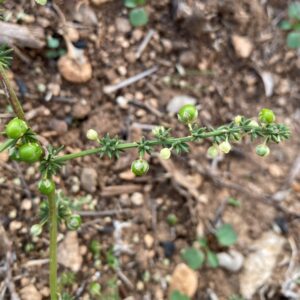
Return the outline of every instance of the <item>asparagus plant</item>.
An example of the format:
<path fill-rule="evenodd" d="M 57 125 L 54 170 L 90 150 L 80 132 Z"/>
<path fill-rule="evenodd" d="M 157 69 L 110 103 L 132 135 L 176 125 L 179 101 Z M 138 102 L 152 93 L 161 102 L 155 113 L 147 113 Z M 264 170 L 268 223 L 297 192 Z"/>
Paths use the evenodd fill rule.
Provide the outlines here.
<path fill-rule="evenodd" d="M 25 119 L 25 114 L 7 75 L 7 69 L 10 58 L 9 51 L 4 48 L 0 48 L 0 78 L 16 117 L 9 121 L 5 128 L 4 135 L 6 139 L 0 146 L 0 152 L 7 150 L 11 160 L 32 164 L 38 162 L 41 178 L 37 185 L 37 189 L 48 199 L 40 204 L 40 223 L 31 226 L 31 234 L 36 236 L 41 234 L 44 227 L 48 227 L 50 238 L 49 255 L 50 259 L 49 268 L 49 280 L 51 300 L 61 299 L 61 295 L 58 291 L 57 278 L 57 236 L 59 223 L 64 222 L 70 230 L 77 230 L 82 222 L 80 216 L 73 213 L 68 201 L 57 191 L 54 176 L 59 174 L 61 167 L 70 160 L 89 155 L 97 155 L 101 158 L 107 156 L 112 159 L 118 159 L 125 150 L 133 148 L 137 149 L 137 159 L 132 162 L 131 169 L 136 176 L 142 176 L 149 171 L 149 164 L 145 158 L 146 153 L 151 155 L 156 149 L 160 149 L 160 158 L 169 159 L 173 153 L 189 152 L 189 143 L 201 141 L 208 138 L 211 142 L 212 146 L 208 148 L 208 155 L 214 159 L 220 152 L 225 153 L 230 152 L 232 143 L 240 141 L 248 135 L 253 140 L 263 140 L 256 148 L 256 153 L 262 157 L 269 155 L 270 151 L 268 144 L 272 142 L 279 143 L 289 137 L 289 130 L 285 125 L 276 123 L 274 113 L 269 109 L 264 108 L 260 111 L 258 121 L 237 115 L 231 123 L 214 128 L 210 127 L 203 127 L 197 123 L 198 111 L 194 105 L 185 105 L 178 111 L 178 120 L 186 125 L 189 130 L 188 136 L 178 137 L 172 136 L 171 129 L 160 126 L 152 130 L 153 138 L 149 140 L 143 138 L 139 141 L 127 142 L 117 137 L 111 137 L 107 134 L 101 138 L 94 129 L 88 130 L 86 135 L 87 139 L 95 142 L 95 147 L 70 154 L 61 154 L 63 147 L 57 147 L 49 146 L 45 149 L 28 123 Z"/>

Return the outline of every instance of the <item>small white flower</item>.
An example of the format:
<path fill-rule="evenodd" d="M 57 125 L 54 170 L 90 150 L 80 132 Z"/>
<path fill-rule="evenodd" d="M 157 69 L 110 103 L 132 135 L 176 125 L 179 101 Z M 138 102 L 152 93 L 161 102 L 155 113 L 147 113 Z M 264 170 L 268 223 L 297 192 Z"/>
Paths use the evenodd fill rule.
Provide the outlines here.
<path fill-rule="evenodd" d="M 93 129 L 89 129 L 86 134 L 87 139 L 88 139 L 92 141 L 96 141 L 98 138 L 98 133 Z"/>
<path fill-rule="evenodd" d="M 224 153 L 227 154 L 230 152 L 231 148 L 231 145 L 227 140 L 223 142 L 219 145 L 219 149 Z"/>
<path fill-rule="evenodd" d="M 160 154 L 160 158 L 166 160 L 168 160 L 170 158 L 171 154 L 171 150 L 168 148 L 163 148 L 162 150 L 161 148 Z"/>

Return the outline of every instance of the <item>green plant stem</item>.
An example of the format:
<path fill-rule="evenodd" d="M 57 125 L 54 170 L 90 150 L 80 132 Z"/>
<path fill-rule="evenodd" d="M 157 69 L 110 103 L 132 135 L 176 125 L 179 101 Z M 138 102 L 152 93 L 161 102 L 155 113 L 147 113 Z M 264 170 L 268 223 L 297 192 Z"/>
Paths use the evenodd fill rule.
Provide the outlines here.
<path fill-rule="evenodd" d="M 58 227 L 57 220 L 57 209 L 55 195 L 55 191 L 48 196 L 49 208 L 49 220 L 50 242 L 50 252 L 49 256 L 50 260 L 50 275 L 49 273 L 50 290 L 51 300 L 57 300 L 57 225 Z"/>
<path fill-rule="evenodd" d="M 5 68 L 0 64 L 0 74 L 7 90 L 9 94 L 9 95 L 8 99 L 14 111 L 14 112 L 19 119 L 25 120 L 25 115 L 22 107 L 14 90 L 11 85 L 10 81 L 7 75 Z"/>
<path fill-rule="evenodd" d="M 64 162 L 73 159 L 85 156 L 99 153 L 101 149 L 101 147 L 97 147 L 97 148 L 90 149 L 82 151 L 75 153 L 69 154 L 54 158 L 55 163 L 56 162 Z M 164 142 L 170 144 L 178 142 L 190 142 L 194 141 L 194 137 L 190 135 L 190 136 L 183 137 L 177 138 L 169 138 L 164 141 L 158 140 L 151 140 L 149 141 L 149 145 L 153 146 L 162 144 Z M 223 130 L 217 130 L 209 132 L 204 133 L 199 136 L 199 138 L 203 138 L 201 139 L 222 135 L 229 132 L 230 131 L 225 129 Z M 119 144 L 116 148 L 119 150 L 123 150 L 127 149 L 136 148 L 138 147 L 138 143 L 134 142 L 135 143 L 123 143 Z M 233 128 L 229 130 L 232 132 L 240 132 L 240 128 Z"/>
<path fill-rule="evenodd" d="M 278 128 L 274 133 L 273 130 L 275 129 L 269 129 L 265 127 L 259 127 L 251 126 L 245 125 L 247 126 L 237 126 L 228 128 L 228 127 L 223 126 L 217 129 L 209 131 L 209 130 L 204 131 L 196 136 L 190 135 L 189 136 L 176 138 L 172 137 L 167 138 L 163 140 L 156 139 L 147 141 L 148 146 L 153 146 L 167 144 L 171 145 L 177 143 L 184 142 L 184 143 L 196 141 L 201 139 L 212 138 L 212 137 L 225 136 L 223 135 L 238 133 L 242 135 L 251 133 L 256 133 L 257 137 L 268 136 L 278 132 Z M 90 149 L 84 150 L 79 152 L 55 157 L 52 162 L 57 162 L 62 163 L 66 161 L 89 155 L 98 154 L 102 151 L 102 147 L 98 147 Z M 124 150 L 139 147 L 139 143 L 135 142 L 130 143 L 121 143 L 116 146 L 116 150 Z"/>

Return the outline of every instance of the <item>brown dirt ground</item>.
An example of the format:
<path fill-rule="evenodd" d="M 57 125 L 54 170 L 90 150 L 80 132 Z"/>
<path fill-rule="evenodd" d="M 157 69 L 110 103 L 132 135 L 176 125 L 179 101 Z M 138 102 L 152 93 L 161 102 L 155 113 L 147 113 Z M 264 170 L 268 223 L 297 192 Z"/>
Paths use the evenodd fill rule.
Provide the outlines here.
<path fill-rule="evenodd" d="M 226 207 L 222 215 L 223 220 L 231 223 L 240 237 L 236 248 L 246 255 L 251 243 L 273 227 L 278 216 L 289 226 L 284 238 L 291 239 L 300 247 L 300 223 L 295 214 L 300 214 L 300 175 L 287 182 L 299 152 L 299 136 L 300 62 L 296 52 L 286 48 L 284 34 L 277 28 L 278 16 L 286 16 L 287 1 L 268 1 L 262 6 L 259 1 L 225 1 L 223 5 L 217 6 L 200 1 L 205 7 L 206 16 L 191 22 L 176 22 L 171 18 L 169 1 L 149 1 L 150 22 L 145 28 L 132 30 L 125 34 L 117 31 L 115 21 L 118 16 L 127 18 L 128 10 L 123 7 L 121 1 L 111 1 L 100 6 L 90 5 L 99 22 L 95 26 L 79 22 L 80 39 L 87 45 L 85 51 L 93 66 L 93 77 L 87 84 L 71 84 L 61 78 L 55 61 L 45 57 L 45 49 L 38 50 L 19 48 L 20 53 L 26 56 L 28 64 L 15 54 L 11 75 L 27 112 L 36 111 L 30 122 L 46 144 L 65 145 L 65 153 L 92 146 L 85 139 L 86 129 L 93 127 L 103 134 L 119 135 L 130 140 L 150 135 L 148 131 L 141 130 L 139 124 L 165 124 L 173 128 L 176 135 L 183 135 L 187 130 L 177 122 L 176 117 L 166 114 L 166 106 L 174 95 L 187 94 L 196 98 L 201 107 L 200 118 L 202 124 L 215 126 L 229 121 L 236 115 L 256 116 L 261 107 L 272 107 L 280 121 L 290 125 L 293 135 L 287 143 L 272 146 L 271 156 L 263 160 L 257 157 L 250 142 L 235 145 L 234 151 L 219 162 L 213 177 L 211 162 L 206 156 L 207 142 L 192 146 L 190 155 L 172 156 L 175 169 L 192 178 L 200 197 L 197 201 L 189 192 L 178 185 L 156 157 L 150 158 L 151 170 L 144 178 L 136 179 L 126 176 L 136 152 L 126 152 L 118 162 L 91 157 L 76 160 L 64 167 L 61 177 L 56 179 L 59 186 L 68 196 L 77 198 L 89 194 L 82 189 L 72 192 L 71 188 L 79 184 L 83 167 L 91 167 L 97 171 L 97 190 L 91 194 L 96 201 L 95 211 L 129 208 L 129 213 L 100 218 L 96 224 L 88 223 L 78 233 L 83 259 L 82 269 L 76 274 L 77 282 L 69 289 L 74 292 L 92 281 L 97 271 L 101 272 L 100 282 L 104 287 L 107 279 L 116 275 L 109 269 L 103 255 L 101 267 L 96 267 L 87 249 L 92 238 L 101 242 L 103 252 L 113 246 L 113 221 L 131 222 L 131 228 L 125 230 L 121 239 L 134 247 L 133 255 L 120 254 L 122 271 L 134 285 L 132 290 L 119 278 L 121 298 L 143 299 L 148 294 L 153 299 L 167 299 L 167 290 L 164 284 L 180 259 L 180 250 L 193 243 L 201 226 L 207 233 L 215 220 L 218 207 L 230 196 L 241 201 L 241 208 Z M 33 241 L 27 229 L 37 221 L 39 197 L 36 187 L 38 176 L 36 165 L 29 169 L 21 163 L 19 170 L 4 154 L 0 155 L 1 184 L 1 220 L 13 245 L 14 258 L 13 271 L 17 292 L 30 281 L 47 296 L 47 266 L 23 267 L 30 261 L 47 257 L 47 233 L 40 239 Z M 239 273 L 235 274 L 219 269 L 204 268 L 199 273 L 199 290 L 194 299 L 209 299 L 207 295 L 208 288 L 212 289 L 220 299 L 227 299 L 234 294 L 239 294 Z M 54 35 L 63 40 L 60 34 L 62 21 L 51 8 L 31 8 L 30 1 L 8 1 L 6 8 L 12 12 L 11 22 L 16 22 L 16 16 L 21 11 L 33 17 L 33 25 L 43 25 L 46 35 Z M 103 87 L 140 72 L 155 65 L 159 67 L 158 72 L 146 79 L 110 95 L 103 94 Z M 241 59 L 236 54 L 230 39 L 233 34 L 247 36 L 255 48 L 249 58 Z M 179 77 L 175 67 L 184 51 L 190 51 L 195 58 L 189 67 L 191 75 Z M 139 60 L 132 62 L 132 56 L 150 28 L 157 31 Z M 267 287 L 279 290 L 288 264 L 278 265 Z M 273 96 L 266 98 L 261 75 L 262 70 L 272 73 L 275 80 Z M 37 85 L 51 83 L 60 89 L 59 95 L 46 102 L 44 94 L 38 92 Z M 66 19 L 72 22 L 75 9 L 74 1 L 56 1 Z M 143 194 L 143 206 L 136 207 L 130 201 L 131 194 L 123 193 L 133 184 L 135 189 Z M 167 265 L 161 243 L 168 240 L 174 241 L 177 249 Z M 143 106 L 130 105 L 122 109 L 115 101 L 118 96 L 139 101 Z M 166 215 L 174 212 L 180 220 L 173 233 L 166 223 Z M 281 189 L 290 189 L 288 196 L 280 203 L 268 199 Z M 155 246 L 148 250 L 143 241 L 147 233 L 155 238 Z M 147 104 L 163 113 L 162 119 L 148 110 L 142 104 Z M 123 186 L 122 191 L 110 196 L 109 186 Z M 139 289 L 146 270 L 152 278 Z M 23 207 L 31 194 L 33 206 L 27 211 Z M 290 257 L 291 251 L 287 243 L 281 258 Z M 1 96 L 1 114 L 6 114 L 6 100 Z M 120 76 L 119 66 L 125 66 L 128 74 Z M 29 252 L 24 250 L 28 243 L 34 244 L 34 250 Z M 168 86 L 162 79 L 168 75 L 173 79 Z M 1 115 L 1 130 L 8 118 Z M 84 217 L 84 222 L 93 221 L 96 217 Z M 164 47 L 164 40 L 171 44 L 171 50 Z M 86 288 L 79 298 L 84 299 Z M 271 299 L 283 299 L 274 295 Z M 20 24 L 30 25 L 23 20 Z"/>

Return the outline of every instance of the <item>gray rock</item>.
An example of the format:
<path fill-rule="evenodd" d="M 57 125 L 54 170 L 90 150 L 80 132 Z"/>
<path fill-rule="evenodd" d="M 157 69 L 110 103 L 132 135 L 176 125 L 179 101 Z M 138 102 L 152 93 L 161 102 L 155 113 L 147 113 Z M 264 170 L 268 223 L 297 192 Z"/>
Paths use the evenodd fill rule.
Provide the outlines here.
<path fill-rule="evenodd" d="M 227 270 L 233 272 L 238 272 L 242 267 L 244 262 L 244 258 L 242 254 L 239 252 L 234 250 L 230 250 L 229 253 L 225 252 L 218 253 L 217 255 L 220 267 L 222 267 Z"/>
<path fill-rule="evenodd" d="M 196 65 L 197 61 L 197 59 L 195 55 L 192 51 L 186 51 L 182 53 L 181 54 L 179 58 L 179 62 L 182 66 L 187 67 L 194 67 Z"/>
<path fill-rule="evenodd" d="M 97 185 L 97 177 L 98 175 L 95 169 L 91 168 L 84 168 L 81 175 L 80 179 L 81 181 L 81 185 L 84 190 L 90 193 L 92 193 L 96 191 Z"/>
<path fill-rule="evenodd" d="M 191 104 L 195 105 L 197 101 L 195 98 L 185 95 L 179 95 L 174 97 L 170 100 L 170 101 L 167 106 L 167 111 L 170 113 L 174 113 L 172 114 L 178 113 L 178 112 L 182 106 L 187 104 Z"/>
<path fill-rule="evenodd" d="M 130 23 L 127 18 L 118 17 L 117 19 L 116 17 L 116 28 L 119 32 L 123 33 L 127 33 L 131 31 L 132 28 L 131 27 Z"/>

